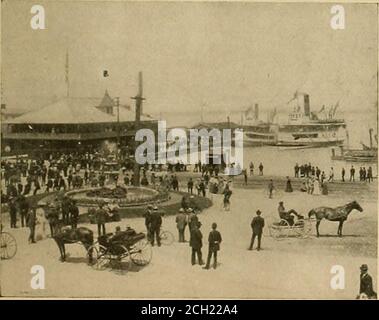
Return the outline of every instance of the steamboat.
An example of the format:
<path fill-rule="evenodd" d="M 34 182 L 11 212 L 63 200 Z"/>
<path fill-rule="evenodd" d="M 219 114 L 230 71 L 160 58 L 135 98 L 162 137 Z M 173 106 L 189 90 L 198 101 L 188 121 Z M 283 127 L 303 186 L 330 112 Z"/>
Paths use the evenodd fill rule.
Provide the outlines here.
<path fill-rule="evenodd" d="M 267 123 L 259 119 L 259 108 L 258 104 L 255 104 L 254 110 L 252 106 L 246 110 L 242 115 L 241 122 L 242 123 L 241 127 L 244 133 L 244 146 L 265 146 L 269 145 L 273 146 L 277 144 L 277 135 L 275 125 L 274 127 L 272 123 L 276 114 L 276 110 L 271 111 L 268 115 Z"/>
<path fill-rule="evenodd" d="M 346 138 L 346 124 L 344 120 L 335 118 L 336 110 L 338 106 L 338 103 L 330 108 L 327 113 L 324 105 L 319 112 L 311 112 L 309 94 L 295 93 L 294 98 L 288 102 L 292 104 L 293 110 L 290 112 L 287 123 L 277 125 L 277 140 L 276 145 L 283 147 L 297 147 L 301 148 L 314 147 L 337 146 L 343 144 Z"/>

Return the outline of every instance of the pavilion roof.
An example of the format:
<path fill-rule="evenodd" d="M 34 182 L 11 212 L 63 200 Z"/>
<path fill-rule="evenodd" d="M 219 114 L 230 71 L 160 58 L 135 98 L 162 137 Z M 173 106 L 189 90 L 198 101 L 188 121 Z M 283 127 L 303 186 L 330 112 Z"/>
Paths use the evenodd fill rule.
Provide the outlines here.
<path fill-rule="evenodd" d="M 117 122 L 117 111 L 115 110 L 114 114 L 108 114 L 95 107 L 100 105 L 103 99 L 93 98 L 78 98 L 68 97 L 60 100 L 36 110 L 30 111 L 20 116 L 6 121 L 6 123 L 13 124 L 81 124 L 102 123 Z M 134 121 L 135 117 L 135 112 L 120 105 L 120 122 Z M 146 116 L 141 116 L 141 121 L 154 120 Z"/>

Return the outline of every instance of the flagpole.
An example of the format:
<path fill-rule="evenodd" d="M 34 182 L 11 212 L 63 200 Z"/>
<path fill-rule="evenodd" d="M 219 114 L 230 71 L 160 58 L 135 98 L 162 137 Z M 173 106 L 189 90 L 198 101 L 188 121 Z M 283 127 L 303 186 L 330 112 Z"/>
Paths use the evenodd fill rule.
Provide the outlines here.
<path fill-rule="evenodd" d="M 68 99 L 70 92 L 69 75 L 69 53 L 67 48 L 66 55 L 65 72 L 66 91 L 66 96 Z"/>

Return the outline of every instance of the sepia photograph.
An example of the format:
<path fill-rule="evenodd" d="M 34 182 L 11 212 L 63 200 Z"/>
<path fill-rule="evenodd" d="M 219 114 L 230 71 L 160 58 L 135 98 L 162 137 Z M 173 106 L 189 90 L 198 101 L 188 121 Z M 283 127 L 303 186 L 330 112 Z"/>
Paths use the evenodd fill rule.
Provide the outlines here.
<path fill-rule="evenodd" d="M 378 241 L 378 3 L 310 3 L 186 1 L 129 1 L 1 0 L 1 188 L 0 235 L 0 299 L 62 299 L 307 299 L 338 300 L 377 299 Z M 141 314 L 160 314 L 150 304 Z M 231 314 L 238 312 L 226 304 L 219 312 Z"/>

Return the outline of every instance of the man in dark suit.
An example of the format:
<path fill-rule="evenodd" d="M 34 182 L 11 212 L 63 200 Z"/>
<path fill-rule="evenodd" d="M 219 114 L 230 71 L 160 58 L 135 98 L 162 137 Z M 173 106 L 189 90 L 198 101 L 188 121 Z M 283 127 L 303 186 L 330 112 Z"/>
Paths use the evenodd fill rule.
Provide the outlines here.
<path fill-rule="evenodd" d="M 26 219 L 27 226 L 28 226 L 30 230 L 30 234 L 28 240 L 29 243 L 36 243 L 35 238 L 35 227 L 37 223 L 36 212 L 36 207 L 34 204 L 32 207 L 28 212 Z"/>
<path fill-rule="evenodd" d="M 158 207 L 154 206 L 152 214 L 151 213 L 150 227 L 151 245 L 154 246 L 154 242 L 156 238 L 158 247 L 162 246 L 161 245 L 160 233 L 160 229 L 162 224 L 162 213 L 158 211 Z"/>
<path fill-rule="evenodd" d="M 352 165 L 351 167 L 350 172 L 350 181 L 355 181 L 354 174 L 355 176 L 355 169 Z"/>
<path fill-rule="evenodd" d="M 190 178 L 187 184 L 188 190 L 188 194 L 189 192 L 192 196 L 193 192 L 193 189 L 194 183 L 192 179 L 193 178 Z"/>
<path fill-rule="evenodd" d="M 99 203 L 99 207 L 96 211 L 96 221 L 98 229 L 98 236 L 105 235 L 106 233 L 105 225 L 107 218 L 107 213 L 105 209 L 104 210 L 105 202 L 101 202 Z"/>
<path fill-rule="evenodd" d="M 70 220 L 72 228 L 72 229 L 76 229 L 77 227 L 79 216 L 79 209 L 76 203 L 76 200 L 72 200 L 70 204 L 69 205 Z"/>
<path fill-rule="evenodd" d="M 63 221 L 67 226 L 69 223 L 69 218 L 70 206 L 71 202 L 69 197 L 65 196 L 64 196 L 61 202 L 61 206 L 62 216 Z"/>
<path fill-rule="evenodd" d="M 254 217 L 251 223 L 252 233 L 253 231 L 250 245 L 249 250 L 253 250 L 254 241 L 257 236 L 258 238 L 258 245 L 257 250 L 259 251 L 261 248 L 261 239 L 263 231 L 264 225 L 264 218 L 261 217 L 261 212 L 262 211 L 258 210 L 256 212 L 256 217 Z"/>
<path fill-rule="evenodd" d="M 363 295 L 367 296 L 368 299 L 377 299 L 377 295 L 373 288 L 373 283 L 372 278 L 368 273 L 368 266 L 364 263 L 360 268 L 361 272 L 360 277 L 360 285 L 359 298 L 362 294 Z"/>
<path fill-rule="evenodd" d="M 17 222 L 17 211 L 16 200 L 15 198 L 11 198 L 9 204 L 10 222 L 10 227 L 13 228 L 17 228 L 16 224 Z"/>
<path fill-rule="evenodd" d="M 20 215 L 21 225 L 23 228 L 25 225 L 26 217 L 28 213 L 29 209 L 29 203 L 25 196 L 20 194 L 18 198 L 18 206 Z"/>
<path fill-rule="evenodd" d="M 209 244 L 207 263 L 204 269 L 209 269 L 210 267 L 210 262 L 213 254 L 214 258 L 213 267 L 215 270 L 217 266 L 217 253 L 220 249 L 220 244 L 222 240 L 222 238 L 220 232 L 215 229 L 217 229 L 217 225 L 216 223 L 212 223 L 212 230 L 209 234 L 208 240 Z"/>
<path fill-rule="evenodd" d="M 153 207 L 153 205 L 149 204 L 147 207 L 146 211 L 144 215 L 145 220 L 145 224 L 147 232 L 147 239 L 150 243 L 151 239 L 151 218 Z"/>
<path fill-rule="evenodd" d="M 196 254 L 198 258 L 199 265 L 203 265 L 204 263 L 202 259 L 202 250 L 201 252 L 202 244 L 202 234 L 200 230 L 201 224 L 201 222 L 197 222 L 197 224 L 192 227 L 191 230 L 190 245 L 192 249 L 191 261 L 192 265 L 196 265 Z"/>
<path fill-rule="evenodd" d="M 45 214 L 48 221 L 49 222 L 51 237 L 54 237 L 55 233 L 55 229 L 59 221 L 59 208 L 53 203 L 48 202 L 46 207 L 45 208 Z"/>

